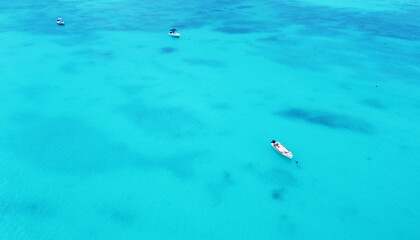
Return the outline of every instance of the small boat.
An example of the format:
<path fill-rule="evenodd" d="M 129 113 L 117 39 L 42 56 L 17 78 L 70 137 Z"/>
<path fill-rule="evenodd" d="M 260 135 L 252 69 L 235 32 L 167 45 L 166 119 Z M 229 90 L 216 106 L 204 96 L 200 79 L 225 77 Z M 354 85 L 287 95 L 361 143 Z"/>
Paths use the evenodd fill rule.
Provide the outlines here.
<path fill-rule="evenodd" d="M 180 36 L 180 34 L 176 32 L 176 29 L 171 29 L 169 33 L 168 34 L 173 37 L 179 38 Z"/>
<path fill-rule="evenodd" d="M 57 24 L 60 25 L 64 25 L 65 24 L 63 20 L 62 22 L 62 18 L 57 18 Z"/>
<path fill-rule="evenodd" d="M 272 147 L 284 156 L 289 159 L 291 159 L 293 158 L 293 154 L 279 142 L 274 140 L 272 140 L 271 143 Z M 297 161 L 296 162 L 297 164 Z"/>

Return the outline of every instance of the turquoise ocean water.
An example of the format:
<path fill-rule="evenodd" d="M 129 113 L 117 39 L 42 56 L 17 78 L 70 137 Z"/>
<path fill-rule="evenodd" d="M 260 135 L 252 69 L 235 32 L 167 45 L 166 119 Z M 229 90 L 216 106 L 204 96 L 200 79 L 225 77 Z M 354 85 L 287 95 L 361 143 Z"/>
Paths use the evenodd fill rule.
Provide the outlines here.
<path fill-rule="evenodd" d="M 420 239 L 420 158 L 418 154 L 420 130 L 420 4 L 417 0 L 377 0 L 337 1 L 327 0 L 251 1 L 233 0 L 195 1 L 85 0 L 2 1 L 0 7 L 0 239 L 14 240 L 59 239 L 386 239 Z M 272 139 L 280 141 L 294 153 L 298 165 L 279 156 L 269 144 Z M 166 33 L 173 26 L 182 34 L 181 39 L 172 39 Z M 60 27 L 55 23 L 57 17 L 62 17 L 67 25 Z"/>

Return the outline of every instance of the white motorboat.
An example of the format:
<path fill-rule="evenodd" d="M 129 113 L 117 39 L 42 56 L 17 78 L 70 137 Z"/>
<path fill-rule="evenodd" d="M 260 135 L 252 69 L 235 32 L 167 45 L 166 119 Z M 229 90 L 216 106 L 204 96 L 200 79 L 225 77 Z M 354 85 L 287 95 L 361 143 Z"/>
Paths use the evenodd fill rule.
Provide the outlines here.
<path fill-rule="evenodd" d="M 271 143 L 272 147 L 277 151 L 287 158 L 290 159 L 294 158 L 293 157 L 293 154 L 285 147 L 279 142 L 278 141 L 272 140 Z"/>
<path fill-rule="evenodd" d="M 170 36 L 175 37 L 180 37 L 180 34 L 175 32 L 176 33 L 170 33 L 172 32 L 168 33 Z"/>
<path fill-rule="evenodd" d="M 65 24 L 63 20 L 62 22 L 62 18 L 57 18 L 57 24 L 60 25 L 64 25 Z"/>
<path fill-rule="evenodd" d="M 180 34 L 176 32 L 176 29 L 171 29 L 169 33 L 168 34 L 173 37 L 179 38 L 180 36 Z"/>

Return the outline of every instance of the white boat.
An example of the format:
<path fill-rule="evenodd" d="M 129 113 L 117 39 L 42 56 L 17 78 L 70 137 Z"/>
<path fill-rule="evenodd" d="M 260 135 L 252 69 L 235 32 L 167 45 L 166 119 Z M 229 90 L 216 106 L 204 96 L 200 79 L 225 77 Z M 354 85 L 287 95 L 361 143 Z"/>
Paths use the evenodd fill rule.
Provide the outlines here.
<path fill-rule="evenodd" d="M 63 20 L 62 22 L 62 18 L 57 18 L 57 24 L 60 25 L 64 25 L 65 24 Z"/>
<path fill-rule="evenodd" d="M 179 38 L 180 36 L 180 34 L 176 32 L 176 29 L 171 29 L 169 33 L 168 34 L 173 37 Z"/>
<path fill-rule="evenodd" d="M 293 158 L 293 154 L 285 147 L 279 142 L 274 140 L 273 141 L 272 139 L 271 144 L 273 148 L 284 156 L 288 158 L 288 159 L 292 159 Z"/>
<path fill-rule="evenodd" d="M 168 34 L 173 37 L 180 37 L 180 34 L 175 32 L 169 32 Z"/>

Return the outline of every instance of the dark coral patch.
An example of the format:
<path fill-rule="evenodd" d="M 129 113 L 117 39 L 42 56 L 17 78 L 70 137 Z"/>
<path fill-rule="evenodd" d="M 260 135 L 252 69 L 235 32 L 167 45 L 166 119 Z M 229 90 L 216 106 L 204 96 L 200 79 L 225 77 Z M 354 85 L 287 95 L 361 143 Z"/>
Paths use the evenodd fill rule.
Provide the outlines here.
<path fill-rule="evenodd" d="M 232 174 L 230 172 L 226 171 L 224 171 L 223 174 L 222 180 L 223 184 L 228 185 L 233 185 L 234 183 L 233 179 L 232 178 Z"/>
<path fill-rule="evenodd" d="M 229 34 L 244 34 L 256 32 L 257 31 L 250 28 L 240 27 L 221 27 L 213 29 L 215 31 L 221 32 Z"/>
<path fill-rule="evenodd" d="M 365 133 L 369 134 L 374 132 L 373 126 L 369 123 L 361 119 L 340 114 L 331 113 L 322 111 L 311 110 L 307 110 L 295 108 L 292 108 L 285 111 L 279 112 L 278 111 L 277 115 L 291 119 L 297 119 L 302 120 L 306 122 L 324 126 L 327 127 L 337 129 L 344 129 L 357 132 Z"/>
<path fill-rule="evenodd" d="M 385 105 L 379 101 L 374 99 L 365 99 L 361 101 L 361 103 L 367 106 L 372 107 L 378 109 L 384 109 L 385 107 Z"/>
<path fill-rule="evenodd" d="M 124 212 L 119 210 L 115 210 L 115 211 L 110 212 L 110 218 L 116 222 L 119 223 L 128 225 L 133 223 L 135 220 L 135 216 L 127 212 Z"/>
<path fill-rule="evenodd" d="M 271 195 L 272 199 L 280 201 L 284 200 L 284 189 L 276 189 L 272 191 Z"/>
<path fill-rule="evenodd" d="M 160 52 L 164 54 L 171 53 L 175 51 L 176 51 L 176 49 L 171 47 L 163 47 L 165 48 L 161 48 L 160 51 Z"/>
<path fill-rule="evenodd" d="M 117 109 L 119 111 L 133 120 L 135 124 L 146 132 L 151 133 L 154 135 L 161 134 L 164 136 L 180 138 L 186 136 L 190 136 L 199 134 L 202 124 L 201 120 L 192 112 L 187 109 L 180 107 L 156 107 L 147 105 L 138 100 Z"/>
<path fill-rule="evenodd" d="M 253 8 L 253 6 L 245 5 L 240 6 L 236 7 L 236 9 L 246 9 Z"/>
<path fill-rule="evenodd" d="M 277 168 L 273 168 L 269 171 L 268 171 L 261 175 L 262 179 L 269 184 L 273 184 L 279 186 L 279 185 L 284 186 L 291 186 L 296 184 L 297 180 L 294 176 L 290 171 Z"/>
<path fill-rule="evenodd" d="M 26 114 L 14 116 L 14 121 L 22 127 L 18 130 L 11 132 L 7 142 L 9 144 L 11 153 L 16 154 L 21 159 L 29 162 L 46 171 L 70 174 L 85 174 L 107 170 L 115 169 L 138 161 L 140 157 L 128 150 L 123 144 L 115 142 L 110 138 L 100 132 L 95 128 L 81 121 L 71 118 L 44 118 L 36 115 Z"/>
<path fill-rule="evenodd" d="M 199 65 L 211 67 L 225 67 L 225 64 L 222 62 L 217 60 L 203 59 L 198 59 L 195 58 L 191 59 L 185 59 L 184 61 L 192 65 Z"/>
<path fill-rule="evenodd" d="M 0 221 L 2 216 L 10 215 L 14 216 L 19 215 L 24 215 L 29 217 L 33 217 L 39 219 L 45 217 L 55 216 L 55 212 L 53 208 L 45 203 L 41 201 L 35 200 L 12 200 L 0 200 Z"/>
<path fill-rule="evenodd" d="M 265 42 L 275 42 L 279 41 L 279 38 L 274 36 L 270 36 L 272 37 L 266 37 L 257 39 L 258 41 Z"/>

